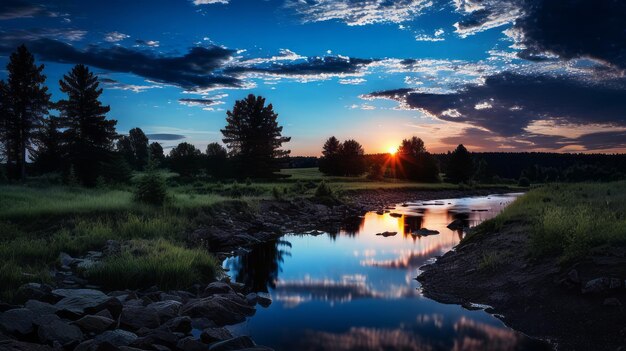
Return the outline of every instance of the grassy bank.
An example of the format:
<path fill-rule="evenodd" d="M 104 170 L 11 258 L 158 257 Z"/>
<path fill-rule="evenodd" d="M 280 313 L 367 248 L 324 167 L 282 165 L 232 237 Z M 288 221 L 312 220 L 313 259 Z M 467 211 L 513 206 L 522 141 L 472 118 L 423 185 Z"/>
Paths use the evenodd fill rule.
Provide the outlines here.
<path fill-rule="evenodd" d="M 109 288 L 116 288 L 161 285 L 170 288 L 184 288 L 193 281 L 210 279 L 221 268 L 208 252 L 187 247 L 184 234 L 202 225 L 203 220 L 223 211 L 228 206 L 242 206 L 252 211 L 259 200 L 277 198 L 284 199 L 313 196 L 318 185 L 323 181 L 339 196 L 346 191 L 370 189 L 409 189 L 440 190 L 459 189 L 458 185 L 442 183 L 424 184 L 393 180 L 371 181 L 363 177 L 326 177 L 316 169 L 282 170 L 288 178 L 274 181 L 254 182 L 216 182 L 196 181 L 180 184 L 172 173 L 163 174 L 168 180 L 168 201 L 160 208 L 139 204 L 133 201 L 133 185 L 92 189 L 38 183 L 34 180 L 24 185 L 0 185 L 0 256 L 0 294 L 8 295 L 23 283 L 34 281 L 50 281 L 49 270 L 54 267 L 61 251 L 77 257 L 91 250 L 99 250 L 111 239 L 132 244 L 120 255 L 107 261 L 97 271 L 88 272 L 93 279 Z"/>
<path fill-rule="evenodd" d="M 558 256 L 563 263 L 579 259 L 589 254 L 592 249 L 604 246 L 626 245 L 626 182 L 599 183 L 551 184 L 534 189 L 521 197 L 494 219 L 485 222 L 477 228 L 466 240 L 470 240 L 475 235 L 482 235 L 501 230 L 505 225 L 523 225 L 529 228 L 531 238 L 529 250 L 533 256 L 538 257 L 549 255 Z"/>

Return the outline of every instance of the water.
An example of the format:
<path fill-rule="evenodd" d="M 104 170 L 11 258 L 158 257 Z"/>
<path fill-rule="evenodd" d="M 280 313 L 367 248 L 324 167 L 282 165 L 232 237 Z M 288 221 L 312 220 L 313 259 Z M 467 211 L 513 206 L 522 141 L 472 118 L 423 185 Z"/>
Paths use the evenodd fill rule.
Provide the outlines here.
<path fill-rule="evenodd" d="M 260 245 L 244 256 L 227 259 L 223 265 L 230 270 L 231 277 L 257 291 L 268 291 L 274 301 L 269 308 L 258 307 L 256 315 L 232 329 L 238 335 L 251 335 L 257 343 L 282 350 L 540 350 L 546 347 L 506 327 L 501 321 L 481 310 L 469 311 L 457 305 L 444 305 L 421 296 L 419 283 L 414 279 L 419 273 L 419 267 L 452 249 L 466 233 L 464 229 L 450 230 L 446 226 L 457 218 L 464 227 L 470 227 L 495 216 L 519 194 L 507 194 L 411 203 L 396 206 L 391 212 L 380 215 L 373 212 L 347 224 L 339 233 L 317 235 L 286 235 L 281 240 Z M 421 228 L 440 231 L 439 235 L 419 236 L 411 235 Z M 384 231 L 397 232 L 395 236 L 384 237 L 375 235 Z"/>

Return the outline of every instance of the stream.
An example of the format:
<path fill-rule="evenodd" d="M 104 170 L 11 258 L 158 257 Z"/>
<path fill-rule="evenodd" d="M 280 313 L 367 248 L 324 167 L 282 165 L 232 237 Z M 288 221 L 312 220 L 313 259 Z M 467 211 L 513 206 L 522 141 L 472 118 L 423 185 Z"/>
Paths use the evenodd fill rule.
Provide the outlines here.
<path fill-rule="evenodd" d="M 348 223 L 337 233 L 292 234 L 283 236 L 280 240 L 259 245 L 246 254 L 224 260 L 224 266 L 234 280 L 244 283 L 254 291 L 267 292 L 273 301 L 269 308 L 258 307 L 256 315 L 231 329 L 235 334 L 252 336 L 256 343 L 282 350 L 550 350 L 545 343 L 531 339 L 505 326 L 503 322 L 482 310 L 469 310 L 457 305 L 445 305 L 421 296 L 420 283 L 413 279 L 420 273 L 419 268 L 455 247 L 466 233 L 467 229 L 495 216 L 520 194 L 503 194 L 486 196 L 411 202 L 391 207 L 387 213 L 370 212 Z M 423 228 L 439 232 L 439 234 L 415 235 Z M 459 229 L 453 230 L 446 228 L 454 220 Z M 387 231 L 388 236 L 376 235 Z"/>

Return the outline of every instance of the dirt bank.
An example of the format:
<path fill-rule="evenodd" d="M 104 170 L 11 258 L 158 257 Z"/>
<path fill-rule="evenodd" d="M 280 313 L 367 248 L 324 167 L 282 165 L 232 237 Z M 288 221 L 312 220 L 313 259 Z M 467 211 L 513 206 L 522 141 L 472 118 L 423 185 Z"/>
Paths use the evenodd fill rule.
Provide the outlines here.
<path fill-rule="evenodd" d="M 448 252 L 431 265 L 422 267 L 423 272 L 418 278 L 422 285 L 425 296 L 440 302 L 469 306 L 471 302 L 493 306 L 486 311 L 497 315 L 509 326 L 531 336 L 551 341 L 558 350 L 608 350 L 625 349 L 626 317 L 622 304 L 626 303 L 626 292 L 624 286 L 626 275 L 626 250 L 622 248 L 601 248 L 594 251 L 590 257 L 574 264 L 562 265 L 554 258 L 535 260 L 528 255 L 529 227 L 518 223 L 513 223 L 494 233 L 483 233 L 472 236 L 457 246 L 456 250 Z"/>

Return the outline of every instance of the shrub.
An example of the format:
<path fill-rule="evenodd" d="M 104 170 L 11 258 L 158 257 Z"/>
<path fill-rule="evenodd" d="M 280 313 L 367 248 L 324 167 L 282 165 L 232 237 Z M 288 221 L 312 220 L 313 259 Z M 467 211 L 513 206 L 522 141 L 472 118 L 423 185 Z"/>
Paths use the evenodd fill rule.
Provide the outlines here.
<path fill-rule="evenodd" d="M 529 187 L 530 185 L 530 180 L 528 178 L 524 177 L 520 177 L 519 181 L 518 182 L 518 186 L 525 187 Z"/>
<path fill-rule="evenodd" d="M 324 181 L 321 181 L 318 186 L 315 192 L 315 197 L 321 198 L 326 197 L 332 198 L 334 195 L 332 188 Z"/>
<path fill-rule="evenodd" d="M 138 202 L 159 206 L 164 204 L 167 194 L 165 182 L 162 176 L 153 169 L 150 169 L 138 182 L 134 192 L 134 200 Z"/>
<path fill-rule="evenodd" d="M 371 165 L 368 173 L 367 178 L 371 180 L 375 180 L 380 181 L 378 180 L 383 180 L 384 176 L 384 172 L 383 167 L 380 163 L 376 162 Z"/>

